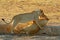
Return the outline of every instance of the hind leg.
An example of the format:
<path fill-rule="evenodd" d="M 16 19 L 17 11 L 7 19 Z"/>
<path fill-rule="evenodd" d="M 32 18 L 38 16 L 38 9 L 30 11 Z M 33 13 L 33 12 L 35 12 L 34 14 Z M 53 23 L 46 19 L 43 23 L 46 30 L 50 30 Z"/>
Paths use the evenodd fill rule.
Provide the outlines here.
<path fill-rule="evenodd" d="M 11 30 L 11 33 L 15 32 L 14 31 L 14 29 L 18 23 L 15 19 L 13 22 L 13 26 Z"/>

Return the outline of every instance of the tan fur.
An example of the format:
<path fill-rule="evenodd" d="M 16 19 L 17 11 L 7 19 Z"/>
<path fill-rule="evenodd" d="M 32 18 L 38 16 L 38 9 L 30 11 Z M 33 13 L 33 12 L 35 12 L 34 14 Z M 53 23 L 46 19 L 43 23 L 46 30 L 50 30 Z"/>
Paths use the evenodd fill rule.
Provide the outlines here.
<path fill-rule="evenodd" d="M 21 23 L 21 24 L 19 23 L 15 26 L 15 28 L 14 28 L 14 33 L 27 33 L 27 34 L 34 34 L 37 33 L 40 30 L 40 27 L 42 27 L 45 26 L 49 19 L 46 17 L 46 15 L 45 16 L 43 12 L 41 12 L 40 16 L 38 16 L 39 18 L 38 19 L 40 19 L 38 20 L 38 24 L 36 22 L 35 20 L 32 20 L 32 21 L 26 21 L 27 19 L 25 21 L 26 21 L 26 23 Z M 20 20 L 19 17 L 17 17 L 19 20 L 15 20 L 16 22 Z M 30 16 L 31 18 L 33 15 Z M 36 15 L 35 15 L 35 18 L 36 18 Z M 41 26 L 38 26 L 38 24 Z M 40 12 L 39 10 L 38 12 Z M 9 25 L 8 23 L 7 25 Z M 29 16 L 29 15 L 28 15 Z M 29 19 L 29 18 L 28 18 Z M 22 21 L 23 21 L 23 20 Z"/>
<path fill-rule="evenodd" d="M 38 23 L 39 18 L 37 17 L 41 16 L 43 11 L 40 9 L 36 10 L 31 12 L 32 13 L 27 13 L 21 14 L 14 16 L 10 22 L 8 23 L 3 19 L 2 19 L 6 24 L 9 24 L 13 22 L 13 27 L 11 32 L 13 33 L 13 28 L 19 23 L 24 23 L 28 22 L 32 20 L 33 21 L 34 20 L 38 26 L 42 29 Z"/>
<path fill-rule="evenodd" d="M 40 23 L 41 27 L 45 26 L 49 20 L 45 14 L 44 13 L 40 16 L 39 17 L 40 21 L 39 19 L 39 25 Z"/>
<path fill-rule="evenodd" d="M 4 34 L 8 33 L 12 33 L 11 32 L 12 25 L 8 24 L 10 25 L 6 24 L 0 24 L 0 33 L 6 33 Z"/>
<path fill-rule="evenodd" d="M 28 22 L 24 24 L 18 24 L 15 28 L 14 32 L 18 34 L 21 33 L 27 32 L 27 34 L 33 34 L 37 33 L 40 29 L 35 22 L 36 21 L 31 21 L 29 22 Z M 46 25 L 49 19 L 48 19 L 46 15 L 42 14 L 43 15 L 39 16 L 39 25 L 42 27 Z M 31 26 L 28 26 L 29 25 Z"/>
<path fill-rule="evenodd" d="M 6 24 L 9 24 L 13 22 L 13 27 L 14 27 L 19 23 L 24 23 L 28 22 L 32 20 L 37 21 L 39 16 L 43 13 L 41 11 L 43 10 L 39 9 L 34 11 L 33 11 L 29 13 L 19 14 L 14 16 L 10 22 L 8 23 L 3 19 L 2 19 Z"/>
<path fill-rule="evenodd" d="M 28 22 L 24 24 L 18 24 L 15 28 L 14 33 L 18 34 L 21 33 L 33 34 L 34 34 L 40 30 L 39 26 L 38 28 L 37 26 L 34 22 L 33 24 L 33 21 L 29 21 L 31 22 Z"/>

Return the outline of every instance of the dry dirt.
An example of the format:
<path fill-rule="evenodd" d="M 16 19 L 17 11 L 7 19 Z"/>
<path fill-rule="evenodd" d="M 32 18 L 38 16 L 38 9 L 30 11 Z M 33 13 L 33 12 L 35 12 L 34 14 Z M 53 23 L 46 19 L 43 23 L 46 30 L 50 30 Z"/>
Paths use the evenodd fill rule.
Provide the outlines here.
<path fill-rule="evenodd" d="M 12 17 L 18 14 L 29 12 L 30 12 L 37 9 L 42 9 L 43 10 L 45 15 L 50 19 L 47 25 L 50 26 L 48 25 L 53 26 L 60 26 L 60 0 L 0 0 L 0 20 L 0 24 L 5 24 L 1 19 L 4 18 L 7 22 L 11 22 L 9 21 L 13 18 Z M 2 38 L 0 36 L 1 39 L 0 40 L 8 40 L 12 40 L 13 37 L 13 40 L 59 40 L 60 39 L 59 36 L 51 36 L 53 37 L 47 36 L 22 36 L 24 37 L 11 36 L 9 36 L 11 37 L 2 35 L 1 34 Z M 33 38 L 32 39 L 32 37 L 33 37 Z M 3 39 L 3 38 L 4 38 L 5 39 Z"/>

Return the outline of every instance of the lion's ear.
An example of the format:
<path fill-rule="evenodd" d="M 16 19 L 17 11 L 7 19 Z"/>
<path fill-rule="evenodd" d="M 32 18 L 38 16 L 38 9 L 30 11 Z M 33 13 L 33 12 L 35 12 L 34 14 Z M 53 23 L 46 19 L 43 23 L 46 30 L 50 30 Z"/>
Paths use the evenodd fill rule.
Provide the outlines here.
<path fill-rule="evenodd" d="M 44 13 L 42 9 L 40 9 L 40 11 L 42 14 L 43 16 L 44 14 Z"/>
<path fill-rule="evenodd" d="M 43 11 L 44 10 L 40 9 L 40 12 L 43 13 Z"/>

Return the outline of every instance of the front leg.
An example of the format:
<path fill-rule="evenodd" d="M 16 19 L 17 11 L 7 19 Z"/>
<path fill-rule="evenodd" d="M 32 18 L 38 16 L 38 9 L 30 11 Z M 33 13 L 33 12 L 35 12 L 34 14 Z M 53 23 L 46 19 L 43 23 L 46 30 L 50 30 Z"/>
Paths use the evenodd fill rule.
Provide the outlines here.
<path fill-rule="evenodd" d="M 35 19 L 34 21 L 37 26 L 41 29 L 43 29 L 39 24 L 40 19 L 39 21 L 39 19 Z"/>

